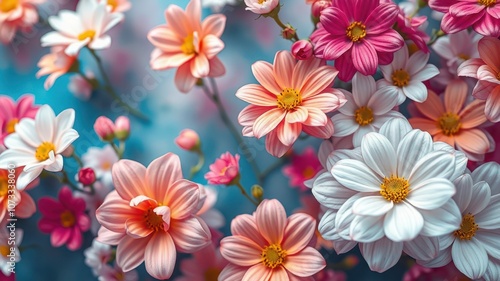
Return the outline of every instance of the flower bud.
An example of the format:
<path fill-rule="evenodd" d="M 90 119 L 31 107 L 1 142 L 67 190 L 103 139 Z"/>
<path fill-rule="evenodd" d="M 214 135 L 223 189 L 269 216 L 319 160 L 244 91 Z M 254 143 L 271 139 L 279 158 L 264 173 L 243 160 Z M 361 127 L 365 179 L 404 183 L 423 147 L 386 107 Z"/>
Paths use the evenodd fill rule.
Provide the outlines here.
<path fill-rule="evenodd" d="M 331 6 L 331 0 L 317 0 L 319 1 L 315 1 L 312 5 L 312 16 L 316 18 L 319 18 L 323 10 L 328 7 Z"/>
<path fill-rule="evenodd" d="M 95 121 L 94 125 L 94 129 L 96 133 L 102 140 L 106 141 L 110 141 L 114 139 L 115 135 L 115 126 L 113 122 L 108 118 L 104 116 L 101 116 Z"/>
<path fill-rule="evenodd" d="M 91 168 L 83 168 L 79 170 L 78 175 L 78 181 L 85 186 L 89 186 L 93 184 L 96 180 L 96 176 L 94 170 Z"/>
<path fill-rule="evenodd" d="M 259 185 L 253 185 L 251 189 L 252 196 L 258 200 L 260 201 L 258 202 L 262 201 L 264 193 L 264 192 L 263 188 Z"/>
<path fill-rule="evenodd" d="M 71 145 L 65 149 L 61 154 L 62 156 L 66 157 L 70 157 L 72 156 L 74 152 L 74 148 L 73 145 Z"/>
<path fill-rule="evenodd" d="M 290 40 L 294 38 L 295 38 L 296 34 L 296 29 L 292 27 L 293 26 L 287 24 L 286 26 L 287 27 L 282 30 L 282 37 L 285 39 Z"/>
<path fill-rule="evenodd" d="M 117 139 L 121 141 L 125 140 L 129 137 L 130 133 L 130 121 L 128 117 L 124 116 L 119 116 L 115 121 L 115 128 L 114 132 Z"/>
<path fill-rule="evenodd" d="M 200 139 L 198 134 L 194 131 L 190 129 L 185 129 L 183 130 L 182 130 L 179 136 L 175 139 L 175 143 L 182 149 L 189 151 L 198 151 L 200 148 Z"/>
<path fill-rule="evenodd" d="M 291 51 L 293 56 L 298 60 L 306 60 L 310 58 L 313 54 L 313 46 L 311 42 L 307 40 L 299 40 L 292 44 Z"/>

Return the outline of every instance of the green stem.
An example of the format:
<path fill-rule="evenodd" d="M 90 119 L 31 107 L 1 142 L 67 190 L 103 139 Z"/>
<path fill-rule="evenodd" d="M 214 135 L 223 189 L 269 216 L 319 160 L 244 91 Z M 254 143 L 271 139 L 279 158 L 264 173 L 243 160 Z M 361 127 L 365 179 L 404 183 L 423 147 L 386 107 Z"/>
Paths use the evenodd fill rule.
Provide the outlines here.
<path fill-rule="evenodd" d="M 239 181 L 238 181 L 235 185 L 239 188 L 241 192 L 250 202 L 256 206 L 260 205 L 259 204 L 259 203 L 254 201 L 249 195 Z"/>
<path fill-rule="evenodd" d="M 139 111 L 133 108 L 121 99 L 121 98 L 116 92 L 112 86 L 111 82 L 108 76 L 105 71 L 101 60 L 94 50 L 89 48 L 90 53 L 94 58 L 95 59 L 98 66 L 100 72 L 106 84 L 104 87 L 104 90 L 109 93 L 112 97 L 114 99 L 121 105 L 127 109 L 131 114 L 145 121 L 149 121 L 149 118 L 143 114 Z"/>
<path fill-rule="evenodd" d="M 202 168 L 204 164 L 205 160 L 204 154 L 200 151 L 196 153 L 199 157 L 199 159 L 197 165 L 193 166 L 190 171 L 190 174 L 189 179 L 191 180 Z"/>
<path fill-rule="evenodd" d="M 281 20 L 278 13 L 274 14 L 276 15 L 271 16 L 278 25 L 279 26 L 284 30 L 284 29 L 288 28 Z M 295 33 L 293 39 L 290 39 L 292 42 L 300 40 L 299 39 L 297 33 Z"/>
<path fill-rule="evenodd" d="M 123 150 L 119 149 L 121 148 L 117 146 L 113 141 L 109 141 L 109 143 L 112 147 L 117 155 L 119 159 L 122 159 L 123 154 Z M 121 143 L 120 146 L 122 146 Z"/>
<path fill-rule="evenodd" d="M 79 156 L 74 152 L 73 152 L 72 156 L 78 164 L 81 169 L 83 167 L 83 163 Z"/>

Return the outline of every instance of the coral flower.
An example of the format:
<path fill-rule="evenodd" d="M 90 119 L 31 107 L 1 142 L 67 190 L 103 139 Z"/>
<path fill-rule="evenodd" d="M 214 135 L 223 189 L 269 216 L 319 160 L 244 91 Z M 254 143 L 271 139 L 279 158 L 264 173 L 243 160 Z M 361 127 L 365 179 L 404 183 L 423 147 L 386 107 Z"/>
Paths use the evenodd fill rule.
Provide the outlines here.
<path fill-rule="evenodd" d="M 17 103 L 12 100 L 9 96 L 0 96 L 0 106 L 3 110 L 0 110 L 0 144 L 4 144 L 4 138 L 10 134 L 15 132 L 15 126 L 20 120 L 24 118 L 28 118 L 33 119 L 37 112 L 39 107 L 33 104 L 35 98 L 31 95 L 24 95 L 18 99 Z"/>
<path fill-rule="evenodd" d="M 77 60 L 76 56 L 69 56 L 64 52 L 65 48 L 60 46 L 51 48 L 51 53 L 46 55 L 42 57 L 38 63 L 38 65 L 41 69 L 36 73 L 36 77 L 39 78 L 42 76 L 49 75 L 44 84 L 46 90 L 50 89 L 58 78 L 63 75 L 69 72 L 74 64 Z"/>
<path fill-rule="evenodd" d="M 335 68 L 324 64 L 324 61 L 313 57 L 307 60 L 296 61 L 291 53 L 287 51 L 280 51 L 275 56 L 274 65 L 261 61 L 252 64 L 252 72 L 260 85 L 250 84 L 242 87 L 236 92 L 237 97 L 251 104 L 241 111 L 238 118 L 239 123 L 244 126 L 243 135 L 259 138 L 268 135 L 266 141 L 266 148 L 269 153 L 277 157 L 283 156 L 294 143 L 302 131 L 319 138 L 329 138 L 333 133 L 333 124 L 326 114 L 335 110 L 343 105 L 346 101 L 344 94 L 340 91 L 331 87 L 338 72 Z"/>
<path fill-rule="evenodd" d="M 201 5 L 200 0 L 191 0 L 184 11 L 176 5 L 170 5 L 167 9 L 165 13 L 167 25 L 160 25 L 149 32 L 148 37 L 149 41 L 157 48 L 152 52 L 150 64 L 152 68 L 156 70 L 163 70 L 173 68 L 178 68 L 175 77 L 175 82 L 178 89 L 182 92 L 186 93 L 193 87 L 199 78 L 221 76 L 226 72 L 222 62 L 215 56 L 224 48 L 224 44 L 219 38 L 222 34 L 224 30 L 226 19 L 224 15 L 220 14 L 211 15 L 201 22 Z"/>
<path fill-rule="evenodd" d="M 444 95 L 444 103 L 434 92 L 429 91 L 427 100 L 422 103 L 415 103 L 416 107 L 426 118 L 420 118 L 416 117 L 408 119 L 413 127 L 429 132 L 433 137 L 434 141 L 443 141 L 465 153 L 470 160 L 477 161 L 484 159 L 484 155 L 491 147 L 490 141 L 484 131 L 477 128 L 488 120 L 484 114 L 485 101 L 475 100 L 468 104 L 466 102 L 468 91 L 467 85 L 464 81 L 456 80 L 447 85 Z"/>
<path fill-rule="evenodd" d="M 304 185 L 305 181 L 310 179 L 314 177 L 319 170 L 323 169 L 314 150 L 312 147 L 307 147 L 302 154 L 298 155 L 292 155 L 292 164 L 285 166 L 282 170 L 284 175 L 290 178 L 290 186 L 297 187 L 302 191 L 305 191 L 309 189 Z"/>
<path fill-rule="evenodd" d="M 66 244 L 67 248 L 73 251 L 78 250 L 82 244 L 82 233 L 90 229 L 90 219 L 85 213 L 85 201 L 80 198 L 74 198 L 71 190 L 67 187 L 63 187 L 59 192 L 58 197 L 58 201 L 48 197 L 41 198 L 38 202 L 39 209 L 43 216 L 38 225 L 42 232 L 51 234 L 51 244 L 55 247 L 59 247 Z"/>
<path fill-rule="evenodd" d="M 274 199 L 262 201 L 253 216 L 249 215 L 239 215 L 232 221 L 231 228 L 232 235 L 221 240 L 221 253 L 224 258 L 229 261 L 230 265 L 226 266 L 219 276 L 219 280 L 241 280 L 260 280 L 264 281 L 277 280 L 305 280 L 318 272 L 326 266 L 325 260 L 317 250 L 310 246 L 311 240 L 314 236 L 315 226 L 315 220 L 307 214 L 301 213 L 294 214 L 287 218 L 285 210 L 279 201 Z"/>
<path fill-rule="evenodd" d="M 402 48 L 404 44 L 403 38 L 392 27 L 396 21 L 400 9 L 394 3 L 382 3 L 378 0 L 341 0 L 332 2 L 332 6 L 321 12 L 319 28 L 311 36 L 312 42 L 316 44 L 315 51 L 318 57 L 328 60 L 336 60 L 335 64 L 339 71 L 339 79 L 346 81 L 351 80 L 354 74 L 358 71 L 365 75 L 374 75 L 378 65 L 390 63 L 392 59 L 392 53 Z"/>
<path fill-rule="evenodd" d="M 20 191 L 9 189 L 9 184 L 12 184 L 12 179 L 14 179 L 19 175 L 23 168 L 15 169 L 15 177 L 13 178 L 11 176 L 11 183 L 9 183 L 9 175 L 11 171 L 7 170 L 0 169 L 0 224 L 6 219 L 8 218 L 7 213 L 9 205 L 14 204 L 15 208 L 15 213 L 16 217 L 21 218 L 28 218 L 32 216 L 36 211 L 36 207 L 35 203 L 32 198 L 28 193 L 24 191 Z M 26 188 L 26 190 L 33 188 L 39 184 L 39 180 L 36 180 L 30 184 Z"/>
<path fill-rule="evenodd" d="M 494 122 L 500 122 L 500 40 L 496 38 L 486 37 L 479 40 L 478 47 L 480 58 L 471 59 L 466 61 L 459 66 L 458 75 L 461 76 L 473 77 L 479 80 L 473 90 L 473 96 L 478 99 L 486 100 L 485 113 L 489 121 Z"/>
<path fill-rule="evenodd" d="M 195 215 L 203 204 L 199 185 L 183 178 L 179 159 L 177 155 L 169 153 L 152 162 L 147 168 L 136 162 L 128 160 L 121 160 L 114 165 L 112 171 L 116 190 L 111 192 L 96 212 L 97 219 L 103 226 L 99 232 L 97 240 L 103 243 L 117 245 L 116 260 L 119 267 L 125 272 L 130 271 L 138 266 L 144 261 L 148 273 L 158 279 L 168 279 L 172 274 L 175 266 L 177 251 L 187 253 L 196 252 L 209 244 L 211 239 L 210 232 L 206 224 Z"/>
<path fill-rule="evenodd" d="M 205 175 L 205 179 L 207 179 L 209 184 L 222 184 L 229 185 L 233 184 L 235 180 L 238 180 L 239 176 L 239 162 L 240 156 L 237 154 L 233 156 L 228 152 L 224 153 L 214 163 L 210 165 L 210 171 Z"/>
<path fill-rule="evenodd" d="M 37 23 L 39 18 L 36 6 L 45 2 L 45 0 L 2 0 L 0 3 L 0 42 L 6 44 L 12 41 L 18 28 L 25 29 L 29 29 Z"/>

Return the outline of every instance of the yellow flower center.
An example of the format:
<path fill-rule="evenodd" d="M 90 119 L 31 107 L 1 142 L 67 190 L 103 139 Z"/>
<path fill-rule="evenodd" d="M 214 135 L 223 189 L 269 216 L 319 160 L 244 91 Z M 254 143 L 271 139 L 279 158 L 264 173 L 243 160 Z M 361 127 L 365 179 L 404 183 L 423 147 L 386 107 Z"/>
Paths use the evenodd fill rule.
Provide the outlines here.
<path fill-rule="evenodd" d="M 310 179 L 311 178 L 315 175 L 315 171 L 313 167 L 309 166 L 308 167 L 304 169 L 303 173 L 303 177 L 306 179 Z"/>
<path fill-rule="evenodd" d="M 258 4 L 262 4 L 266 2 L 268 0 L 258 0 Z"/>
<path fill-rule="evenodd" d="M 9 246 L 5 245 L 0 245 L 0 254 L 5 257 L 6 257 L 10 254 L 10 250 Z"/>
<path fill-rule="evenodd" d="M 3 197 L 7 195 L 8 193 L 8 187 L 9 185 L 8 180 L 8 176 L 6 175 L 0 175 L 0 197 Z"/>
<path fill-rule="evenodd" d="M 108 6 L 111 6 L 113 12 L 117 7 L 118 5 L 118 1 L 116 0 L 108 0 L 107 3 Z"/>
<path fill-rule="evenodd" d="M 210 268 L 206 270 L 204 274 L 205 280 L 206 281 L 217 281 L 220 274 L 221 270 L 216 268 Z"/>
<path fill-rule="evenodd" d="M 83 32 L 78 36 L 78 40 L 83 41 L 87 39 L 88 38 L 92 39 L 91 40 L 91 42 L 94 37 L 96 33 L 94 30 L 87 30 Z"/>
<path fill-rule="evenodd" d="M 163 220 L 162 216 L 158 215 L 154 212 L 154 208 L 150 208 L 145 212 L 144 217 L 147 227 L 153 229 L 153 231 L 156 231 L 163 230 Z"/>
<path fill-rule="evenodd" d="M 369 124 L 373 122 L 374 118 L 373 111 L 369 108 L 365 106 L 362 106 L 355 111 L 355 120 L 359 125 L 364 126 Z"/>
<path fill-rule="evenodd" d="M 407 71 L 403 69 L 399 69 L 399 70 L 394 71 L 391 77 L 393 82 L 393 85 L 396 86 L 400 87 L 407 86 L 410 80 L 410 76 L 408 72 Z"/>
<path fill-rule="evenodd" d="M 408 43 L 408 48 L 409 54 L 410 56 L 420 50 L 416 44 L 412 43 L 410 43 L 409 45 Z"/>
<path fill-rule="evenodd" d="M 120 281 L 125 280 L 125 276 L 123 272 L 121 271 L 117 271 L 114 275 L 115 279 Z"/>
<path fill-rule="evenodd" d="M 470 58 L 470 56 L 462 53 L 461 53 L 459 55 L 458 53 L 458 58 L 459 58 L 463 60 L 469 60 Z"/>
<path fill-rule="evenodd" d="M 19 0 L 0 0 L 0 11 L 4 13 L 7 13 L 15 9 L 16 9 L 19 4 Z"/>
<path fill-rule="evenodd" d="M 5 132 L 7 132 L 7 134 L 10 134 L 15 132 L 15 126 L 19 121 L 20 120 L 16 118 L 12 118 L 14 119 L 9 120 L 6 125 L 5 128 Z"/>
<path fill-rule="evenodd" d="M 278 108 L 289 111 L 294 109 L 302 104 L 302 99 L 301 95 L 297 90 L 289 88 L 285 88 L 277 97 L 277 104 Z"/>
<path fill-rule="evenodd" d="M 61 225 L 66 228 L 72 227 L 75 223 L 76 221 L 75 217 L 71 211 L 67 210 L 60 214 Z"/>
<path fill-rule="evenodd" d="M 380 185 L 380 193 L 385 199 L 394 203 L 399 203 L 404 200 L 408 196 L 409 192 L 409 183 L 406 179 L 401 177 L 392 176 L 388 178 L 387 177 L 383 179 L 383 181 Z"/>
<path fill-rule="evenodd" d="M 194 43 L 194 37 L 192 33 L 185 38 L 183 43 L 181 46 L 181 50 L 184 54 L 189 55 L 195 54 L 196 53 Z"/>
<path fill-rule="evenodd" d="M 493 6 L 496 4 L 496 0 L 478 0 L 478 4 L 481 5 L 488 7 Z"/>
<path fill-rule="evenodd" d="M 443 134 L 448 135 L 446 136 L 451 136 L 459 132 L 461 125 L 460 118 L 457 114 L 453 113 L 447 112 L 440 117 L 437 122 L 438 128 L 440 128 Z"/>
<path fill-rule="evenodd" d="M 109 161 L 104 161 L 101 165 L 101 169 L 106 171 L 111 169 L 112 165 Z"/>
<path fill-rule="evenodd" d="M 355 21 L 348 26 L 346 30 L 346 34 L 349 39 L 353 42 L 357 42 L 364 38 L 366 35 L 366 26 L 360 22 L 356 21 Z"/>
<path fill-rule="evenodd" d="M 35 155 L 36 159 L 41 162 L 46 160 L 49 159 L 49 154 L 50 152 L 55 150 L 55 145 L 49 142 L 43 142 L 36 150 Z"/>
<path fill-rule="evenodd" d="M 471 238 L 475 236 L 475 234 L 479 227 L 478 226 L 475 222 L 475 219 L 473 215 L 469 213 L 464 216 L 460 225 L 460 229 L 455 231 L 454 233 L 455 237 L 456 237 L 462 240 L 470 240 Z"/>
<path fill-rule="evenodd" d="M 286 257 L 286 251 L 283 250 L 280 245 L 276 244 L 272 244 L 263 249 L 261 256 L 264 265 L 272 269 L 273 269 L 278 266 L 283 264 Z"/>

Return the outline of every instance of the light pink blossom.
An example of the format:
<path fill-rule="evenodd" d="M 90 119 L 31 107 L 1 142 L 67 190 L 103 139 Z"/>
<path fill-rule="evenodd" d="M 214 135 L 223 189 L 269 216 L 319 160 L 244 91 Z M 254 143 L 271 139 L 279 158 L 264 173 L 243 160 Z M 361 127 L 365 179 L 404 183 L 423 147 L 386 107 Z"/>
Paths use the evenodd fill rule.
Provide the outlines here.
<path fill-rule="evenodd" d="M 17 30 L 22 29 L 20 30 L 28 31 L 38 22 L 39 18 L 37 10 L 37 6 L 45 2 L 45 0 L 4 0 L 0 2 L 0 42 L 6 44 L 10 43 L 13 39 Z"/>
<path fill-rule="evenodd" d="M 290 164 L 283 167 L 282 171 L 284 175 L 290 179 L 290 186 L 299 188 L 300 191 L 305 191 L 309 189 L 304 185 L 304 182 L 314 177 L 318 171 L 322 169 L 321 163 L 319 161 L 313 148 L 312 147 L 308 147 L 304 149 L 303 154 L 295 154 L 292 156 L 292 160 Z"/>
<path fill-rule="evenodd" d="M 221 184 L 228 185 L 235 184 L 239 177 L 239 161 L 240 157 L 239 154 L 231 155 L 228 151 L 220 156 L 220 158 L 216 159 L 214 163 L 210 165 L 210 171 L 204 175 L 206 180 L 207 179 L 209 184 Z"/>

